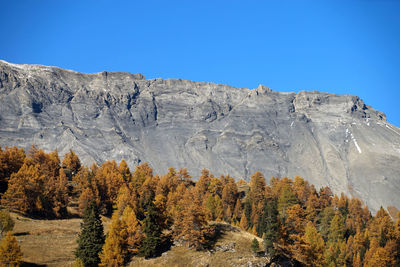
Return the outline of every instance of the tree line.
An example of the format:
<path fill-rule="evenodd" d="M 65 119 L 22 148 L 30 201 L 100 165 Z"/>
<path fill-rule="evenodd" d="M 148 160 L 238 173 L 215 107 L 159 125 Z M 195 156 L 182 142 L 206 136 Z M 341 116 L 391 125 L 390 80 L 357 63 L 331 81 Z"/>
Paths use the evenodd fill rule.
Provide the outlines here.
<path fill-rule="evenodd" d="M 195 182 L 186 169 L 175 170 L 172 166 L 165 175 L 156 175 L 147 163 L 140 164 L 132 173 L 123 159 L 119 164 L 114 161 L 106 161 L 102 165 L 82 166 L 78 157 L 72 150 L 60 161 L 57 151 L 47 153 L 34 146 L 28 152 L 16 147 L 0 149 L 0 189 L 2 207 L 32 216 L 61 218 L 67 216 L 67 207 L 72 199 L 77 199 L 79 210 L 84 217 L 76 254 L 78 263 L 84 266 L 121 266 L 129 262 L 132 256 L 141 255 L 147 258 L 160 255 L 167 244 L 173 242 L 198 250 L 207 249 L 215 235 L 215 228 L 208 222 L 217 221 L 229 223 L 264 239 L 262 247 L 268 257 L 272 258 L 284 255 L 306 266 L 395 266 L 400 264 L 400 218 L 395 223 L 383 207 L 373 217 L 367 207 L 358 198 L 350 198 L 343 194 L 336 196 L 328 186 L 318 190 L 301 177 L 289 178 L 271 178 L 268 185 L 262 173 L 255 172 L 248 183 L 243 180 L 237 182 L 229 175 L 214 176 L 210 171 L 203 169 L 199 178 Z M 111 224 L 105 237 L 98 222 L 100 214 L 111 217 Z M 98 245 L 88 246 L 86 242 L 92 242 Z M 259 245 L 254 243 L 253 249 Z"/>

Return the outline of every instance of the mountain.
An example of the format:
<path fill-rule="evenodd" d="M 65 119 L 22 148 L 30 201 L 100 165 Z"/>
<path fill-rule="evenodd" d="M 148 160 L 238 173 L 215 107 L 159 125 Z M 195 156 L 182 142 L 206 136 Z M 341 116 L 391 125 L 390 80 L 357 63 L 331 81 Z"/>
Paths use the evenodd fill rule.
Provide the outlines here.
<path fill-rule="evenodd" d="M 301 176 L 317 187 L 329 185 L 335 193 L 344 193 L 361 199 L 375 212 L 380 206 L 400 208 L 400 129 L 387 122 L 384 114 L 367 105 L 357 96 L 314 92 L 285 93 L 273 91 L 262 85 L 253 90 L 212 83 L 196 82 L 177 79 L 145 79 L 144 75 L 119 72 L 104 72 L 93 74 L 86 74 L 54 67 L 35 65 L 19 65 L 0 61 L 0 146 L 15 145 L 27 148 L 34 144 L 47 150 L 57 149 L 62 155 L 72 148 L 86 164 L 113 159 L 117 161 L 125 159 L 131 167 L 146 161 L 159 173 L 165 173 L 170 166 L 188 168 L 194 177 L 198 176 L 202 168 L 208 168 L 214 175 L 229 174 L 236 178 L 248 180 L 254 171 L 261 171 L 268 180 L 273 176 L 286 177 Z"/>

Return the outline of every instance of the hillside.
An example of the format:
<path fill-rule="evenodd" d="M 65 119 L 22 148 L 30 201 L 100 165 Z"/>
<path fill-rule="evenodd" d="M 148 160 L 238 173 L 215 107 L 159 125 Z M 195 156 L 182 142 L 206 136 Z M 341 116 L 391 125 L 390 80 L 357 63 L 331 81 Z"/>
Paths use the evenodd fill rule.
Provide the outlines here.
<path fill-rule="evenodd" d="M 271 178 L 268 185 L 263 173 L 257 172 L 252 175 L 249 183 L 243 180 L 236 182 L 229 174 L 216 177 L 207 169 L 203 169 L 200 177 L 195 182 L 186 169 L 169 168 L 168 173 L 161 175 L 154 173 L 147 163 L 141 163 L 132 173 L 125 162 L 107 161 L 100 165 L 82 166 L 78 156 L 71 150 L 61 161 L 57 151 L 47 153 L 35 146 L 26 152 L 22 148 L 8 147 L 0 150 L 0 265 L 23 262 L 30 264 L 56 266 L 72 264 L 76 266 L 123 266 L 127 265 L 156 266 L 166 265 L 171 266 L 266 266 L 273 263 L 289 266 L 394 266 L 400 263 L 400 212 L 380 208 L 375 215 L 357 198 L 333 194 L 329 187 L 317 189 L 301 177 L 287 178 Z M 10 218 L 9 211 L 18 212 Z"/>
<path fill-rule="evenodd" d="M 304 177 L 318 188 L 328 184 L 336 194 L 342 192 L 360 198 L 375 212 L 381 207 L 399 207 L 400 199 L 400 130 L 386 121 L 384 114 L 367 105 L 357 96 L 315 92 L 283 93 L 273 91 L 261 84 L 257 89 L 235 88 L 226 85 L 171 79 L 147 79 L 140 74 L 102 72 L 95 74 L 86 74 L 54 67 L 34 65 L 18 65 L 0 61 L 0 145 L 17 145 L 26 148 L 36 144 L 48 151 L 57 149 L 64 155 L 71 147 L 87 165 L 94 161 L 100 163 L 110 159 L 118 160 L 125 159 L 131 168 L 142 162 L 147 162 L 159 173 L 164 173 L 170 166 L 189 168 L 194 176 L 199 176 L 202 167 L 206 166 L 216 175 L 229 173 L 237 179 L 249 180 L 251 174 L 259 170 L 267 177 L 293 177 L 297 175 Z"/>
<path fill-rule="evenodd" d="M 80 228 L 81 219 L 43 220 L 32 219 L 16 214 L 12 214 L 16 224 L 13 232 L 22 247 L 24 266 L 73 266 L 74 260 L 74 256 L 73 252 L 77 245 L 76 241 Z M 173 247 L 168 252 L 157 258 L 146 260 L 142 257 L 135 257 L 132 261 L 129 266 L 172 266 L 176 267 L 185 266 L 214 266 L 246 266 L 248 262 L 255 263 L 265 263 L 266 259 L 255 257 L 251 250 L 251 242 L 255 236 L 238 228 L 220 223 L 225 229 L 216 243 L 217 250 L 212 253 L 208 251 L 194 251 L 184 247 Z M 109 225 L 109 219 L 103 217 L 105 226 Z M 259 237 L 260 243 L 263 241 Z"/>

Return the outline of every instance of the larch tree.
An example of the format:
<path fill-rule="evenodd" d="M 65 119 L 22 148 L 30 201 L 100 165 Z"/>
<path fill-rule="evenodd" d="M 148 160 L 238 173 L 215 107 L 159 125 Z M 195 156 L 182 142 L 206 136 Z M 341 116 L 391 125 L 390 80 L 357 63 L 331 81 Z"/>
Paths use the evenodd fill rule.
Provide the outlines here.
<path fill-rule="evenodd" d="M 333 194 L 331 190 L 328 186 L 324 186 L 326 187 L 322 187 L 319 192 L 319 202 L 321 209 L 325 208 L 326 207 L 331 206 L 331 205 Z"/>
<path fill-rule="evenodd" d="M 307 200 L 312 192 L 311 186 L 309 185 L 307 181 L 306 181 L 302 178 L 298 176 L 297 175 L 294 179 L 293 184 L 293 190 L 301 204 L 304 205 L 306 204 Z"/>
<path fill-rule="evenodd" d="M 52 211 L 56 217 L 61 217 L 67 215 L 67 206 L 69 201 L 68 190 L 68 182 L 67 177 L 63 169 L 60 169 L 58 177 L 49 177 L 47 183 L 47 187 L 46 194 L 51 204 Z"/>
<path fill-rule="evenodd" d="M 188 247 L 197 249 L 201 249 L 205 243 L 209 228 L 207 227 L 207 223 L 204 210 L 202 206 L 200 194 L 197 190 L 197 188 L 192 188 L 191 190 L 187 190 L 182 200 L 180 201 L 183 208 L 174 222 L 174 240 L 182 240 Z"/>
<path fill-rule="evenodd" d="M 251 176 L 250 183 L 250 193 L 249 191 L 250 200 L 256 205 L 261 202 L 264 198 L 265 194 L 265 188 L 266 184 L 264 176 L 260 172 L 256 172 Z"/>
<path fill-rule="evenodd" d="M 78 173 L 78 172 L 81 167 L 81 163 L 79 158 L 70 148 L 70 150 L 66 155 L 65 153 L 64 158 L 62 162 L 62 167 L 65 168 L 66 172 L 67 175 L 71 177 Z"/>
<path fill-rule="evenodd" d="M 122 266 L 126 263 L 127 259 L 126 238 L 126 230 L 119 217 L 118 212 L 114 212 L 112 219 L 111 225 L 109 226 L 109 230 L 106 237 L 102 250 L 99 256 L 100 258 L 100 262 L 99 266 L 105 267 L 112 266 Z"/>
<path fill-rule="evenodd" d="M 228 180 L 224 186 L 222 191 L 222 195 L 221 199 L 224 207 L 225 212 L 229 207 L 232 214 L 235 209 L 235 205 L 237 200 L 238 190 L 237 186 L 233 179 L 234 178 L 228 177 L 227 180 Z"/>
<path fill-rule="evenodd" d="M 147 178 L 152 177 L 153 177 L 153 171 L 152 169 L 147 162 L 146 162 L 137 166 L 132 176 L 132 178 L 131 187 L 138 191 L 139 191 L 142 185 L 146 180 Z"/>
<path fill-rule="evenodd" d="M 247 231 L 249 229 L 249 225 L 247 220 L 247 216 L 246 218 L 245 214 L 242 215 L 239 225 L 242 230 Z"/>
<path fill-rule="evenodd" d="M 341 214 L 342 213 L 337 212 L 332 219 L 330 223 L 328 238 L 329 241 L 334 242 L 338 242 L 343 240 L 346 231 L 345 224 L 345 220 Z"/>
<path fill-rule="evenodd" d="M 128 166 L 125 160 L 123 159 L 122 159 L 119 165 L 118 169 L 122 176 L 125 182 L 128 183 L 132 180 L 132 175 Z"/>
<path fill-rule="evenodd" d="M 6 210 L 0 210 L 0 240 L 4 235 L 4 234 L 8 232 L 13 230 L 15 223 L 11 216 L 10 215 Z"/>
<path fill-rule="evenodd" d="M 207 190 L 207 192 L 214 196 L 217 195 L 220 197 L 222 196 L 223 184 L 219 178 L 213 177 L 211 180 Z"/>
<path fill-rule="evenodd" d="M 215 195 L 209 194 L 206 204 L 207 209 L 208 209 L 211 214 L 211 220 L 222 220 L 223 216 L 223 207 L 222 202 L 220 198 L 217 194 Z"/>
<path fill-rule="evenodd" d="M 0 266 L 20 266 L 22 258 L 22 253 L 20 247 L 16 238 L 10 233 L 12 232 L 7 232 L 6 236 L 3 238 L 0 244 Z"/>
<path fill-rule="evenodd" d="M 185 183 L 180 183 L 177 188 L 175 192 L 171 192 L 168 194 L 167 201 L 166 205 L 167 215 L 171 220 L 178 217 L 181 213 L 184 207 L 183 208 L 182 203 L 181 201 L 185 195 L 187 189 Z"/>
<path fill-rule="evenodd" d="M 375 217 L 371 220 L 369 221 L 367 227 L 369 236 L 369 239 L 375 238 L 380 241 L 379 242 L 379 246 L 384 247 L 385 246 L 387 241 L 394 238 L 395 234 L 395 229 L 394 224 L 390 216 L 386 211 L 386 210 L 381 207 L 377 212 Z"/>
<path fill-rule="evenodd" d="M 239 198 L 237 198 L 233 213 L 233 217 L 234 221 L 240 221 L 242 214 L 242 205 Z"/>
<path fill-rule="evenodd" d="M 201 197 L 203 197 L 208 191 L 212 178 L 214 178 L 214 176 L 206 169 L 202 169 L 200 178 L 199 179 L 196 184 L 196 186 L 197 190 Z"/>
<path fill-rule="evenodd" d="M 24 213 L 33 214 L 37 212 L 41 212 L 41 205 L 37 205 L 42 198 L 40 198 L 42 188 L 39 186 L 44 183 L 44 177 L 40 173 L 39 166 L 35 165 L 27 166 L 29 165 L 24 164 L 17 173 L 12 174 L 9 181 L 7 190 L 2 197 L 1 204 L 11 210 L 19 211 Z"/>
<path fill-rule="evenodd" d="M 128 252 L 130 256 L 134 255 L 138 253 L 143 239 L 144 237 L 142 231 L 142 227 L 140 223 L 137 219 L 135 214 L 133 210 L 130 206 L 127 206 L 124 211 L 122 215 L 121 220 L 126 227 L 126 243 Z"/>
<path fill-rule="evenodd" d="M 328 240 L 329 231 L 331 223 L 332 220 L 335 215 L 335 212 L 333 208 L 331 207 L 326 207 L 319 215 L 319 219 L 320 223 L 319 226 L 319 230 L 324 240 Z"/>
<path fill-rule="evenodd" d="M 400 212 L 398 212 L 397 217 L 397 219 L 395 225 L 395 230 L 394 232 L 395 238 L 394 238 L 396 246 L 397 253 L 396 254 L 396 262 L 400 267 Z"/>
<path fill-rule="evenodd" d="M 359 252 L 357 252 L 353 259 L 352 265 L 354 266 L 352 267 L 362 267 L 362 262 L 361 257 Z"/>
<path fill-rule="evenodd" d="M 279 195 L 278 200 L 278 209 L 280 216 L 283 220 L 285 220 L 287 216 L 287 209 L 288 209 L 292 206 L 298 203 L 298 202 L 297 198 L 292 189 L 290 185 L 285 185 L 282 189 Z"/>
<path fill-rule="evenodd" d="M 308 222 L 307 226 L 306 226 L 304 234 L 298 242 L 294 246 L 292 250 L 294 256 L 297 260 L 301 262 L 307 266 L 324 266 L 324 256 L 325 244 L 323 239 L 314 226 L 312 222 Z"/>
<path fill-rule="evenodd" d="M 303 233 L 307 222 L 306 217 L 304 210 L 299 204 L 295 204 L 287 210 L 287 218 L 285 222 L 286 231 L 289 235 L 294 234 L 298 234 Z"/>
<path fill-rule="evenodd" d="M 348 207 L 348 212 L 346 220 L 346 225 L 347 229 L 349 229 L 350 233 L 355 234 L 356 230 L 359 229 L 364 229 L 368 220 L 370 219 L 370 217 L 369 213 L 365 215 L 364 209 L 363 209 L 361 200 L 360 200 L 356 198 L 353 198 L 349 200 Z"/>
<path fill-rule="evenodd" d="M 178 177 L 178 181 L 185 184 L 185 186 L 188 186 L 194 183 L 193 182 L 191 179 L 192 178 L 189 174 L 187 169 L 185 168 L 180 168 L 177 175 Z"/>
<path fill-rule="evenodd" d="M 138 210 L 138 197 L 135 191 L 134 191 L 127 185 L 123 185 L 120 189 L 116 200 L 114 203 L 114 209 L 116 209 L 120 214 L 121 215 L 127 207 L 129 207 L 136 213 Z"/>
<path fill-rule="evenodd" d="M 20 169 L 24 162 L 26 156 L 25 153 L 24 149 L 15 147 L 7 147 L 6 145 L 5 150 L 0 149 L 0 194 L 4 193 L 7 189 L 8 180 L 12 173 L 16 173 Z"/>

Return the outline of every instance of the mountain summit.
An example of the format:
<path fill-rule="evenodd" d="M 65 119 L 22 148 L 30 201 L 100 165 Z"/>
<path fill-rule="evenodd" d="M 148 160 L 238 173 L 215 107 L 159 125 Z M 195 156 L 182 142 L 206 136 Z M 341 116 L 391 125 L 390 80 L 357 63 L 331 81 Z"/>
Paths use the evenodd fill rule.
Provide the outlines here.
<path fill-rule="evenodd" d="M 380 206 L 400 208 L 400 129 L 387 122 L 384 114 L 367 105 L 357 96 L 315 92 L 284 93 L 273 91 L 262 84 L 256 89 L 237 88 L 219 84 L 187 81 L 178 79 L 145 79 L 144 75 L 119 72 L 104 72 L 93 74 L 86 74 L 54 67 L 35 65 L 19 65 L 0 61 L 0 146 L 15 145 L 28 148 L 34 143 L 47 150 L 57 149 L 62 154 L 72 148 L 86 164 L 94 161 L 100 163 L 106 159 L 125 160 L 132 166 L 147 161 L 158 173 L 165 173 L 169 166 L 188 168 L 194 176 L 199 175 L 201 168 L 207 168 L 216 175 L 228 173 L 237 179 L 248 179 L 253 172 L 261 171 L 268 180 L 271 176 L 286 177 L 301 176 L 318 187 L 328 185 L 337 193 L 342 192 L 361 199 L 375 212 Z"/>

